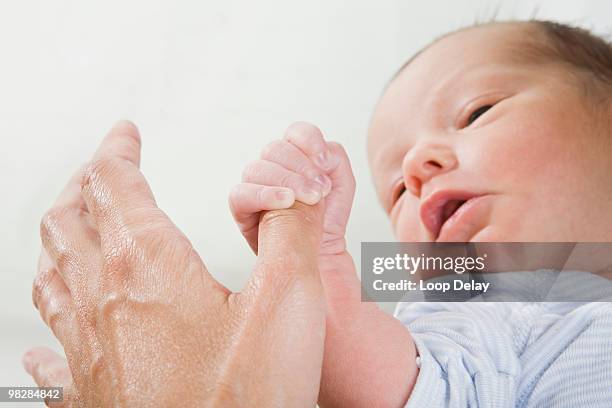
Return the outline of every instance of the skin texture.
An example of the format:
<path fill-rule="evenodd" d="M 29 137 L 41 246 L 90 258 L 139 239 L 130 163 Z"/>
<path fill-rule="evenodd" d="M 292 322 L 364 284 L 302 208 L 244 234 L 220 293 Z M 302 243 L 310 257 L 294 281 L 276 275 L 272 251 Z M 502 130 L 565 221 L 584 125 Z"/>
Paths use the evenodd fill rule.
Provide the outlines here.
<path fill-rule="evenodd" d="M 325 351 L 319 401 L 320 407 L 385 407 L 404 406 L 417 375 L 415 346 L 409 333 L 397 320 L 380 310 L 375 303 L 361 301 L 361 288 L 352 258 L 346 250 L 345 233 L 355 190 L 355 181 L 346 152 L 338 143 L 326 141 L 318 128 L 308 123 L 296 122 L 288 128 L 283 139 L 272 142 L 263 149 L 260 159 L 247 165 L 243 173 L 243 183 L 235 187 L 230 194 L 229 204 L 238 226 L 252 248 L 257 252 L 257 232 L 260 211 L 287 208 L 297 201 L 309 200 L 310 204 L 317 202 L 324 207 L 323 237 L 317 258 L 326 300 L 326 328 Z M 287 197 L 275 197 L 277 192 L 286 193 Z M 310 190 L 317 191 L 310 195 L 304 193 Z"/>
<path fill-rule="evenodd" d="M 574 83 L 563 67 L 553 64 L 533 66 L 517 62 L 512 51 L 526 34 L 525 26 L 520 24 L 497 24 L 460 31 L 435 43 L 408 65 L 392 82 L 382 97 L 373 117 L 369 134 L 368 150 L 375 183 L 379 197 L 390 217 L 396 237 L 401 241 L 430 241 L 434 239 L 419 217 L 419 206 L 435 191 L 454 189 L 490 194 L 485 213 L 466 230 L 459 241 L 612 241 L 612 186 L 609 176 L 612 172 L 610 125 L 611 112 L 602 106 L 600 114 L 594 116 L 581 87 Z M 494 106 L 466 127 L 468 116 L 485 104 Z"/>
<path fill-rule="evenodd" d="M 313 406 L 317 395 L 321 406 L 401 406 L 409 396 L 417 376 L 414 345 L 406 329 L 371 303 L 363 303 L 353 262 L 345 247 L 344 233 L 354 193 L 354 181 L 346 155 L 339 145 L 325 141 L 317 128 L 300 122 L 289 129 L 284 140 L 266 148 L 260 161 L 247 167 L 242 184 L 230 194 L 230 206 L 241 230 L 258 256 L 258 266 L 242 294 L 231 294 L 211 277 L 187 240 L 157 208 L 137 167 L 139 146 L 132 125 L 122 124 L 113 130 L 82 177 L 78 174 L 43 221 L 40 272 L 34 286 L 34 300 L 43 318 L 63 344 L 69 363 L 46 349 L 34 349 L 23 358 L 26 368 L 42 386 L 65 385 L 68 406 L 151 406 L 152 397 L 159 406 L 217 405 L 236 406 L 247 400 L 253 406 Z M 373 117 L 368 149 L 377 189 L 400 241 L 431 241 L 418 215 L 419 204 L 435 190 L 452 188 L 492 194 L 488 213 L 469 236 L 474 241 L 610 241 L 611 204 L 609 127 L 594 126 L 580 94 L 556 65 L 535 68 L 517 64 L 509 58 L 508 43 L 523 34 L 519 28 L 506 25 L 468 30 L 446 37 L 423 52 L 388 87 Z M 463 126 L 467 114 L 482 104 L 496 104 L 468 127 Z M 391 201 L 404 182 L 406 191 L 396 204 Z"/>
<path fill-rule="evenodd" d="M 147 183 L 139 169 L 140 141 L 137 129 L 130 122 L 119 122 L 102 143 L 91 162 L 74 176 L 41 223 L 42 251 L 38 275 L 33 288 L 33 300 L 44 320 L 64 347 L 67 360 L 46 348 L 35 348 L 24 355 L 24 366 L 40 386 L 65 386 L 64 403 L 55 406 L 126 406 L 234 406 L 311 407 L 315 405 L 319 389 L 325 330 L 325 315 L 323 291 L 317 268 L 316 255 L 320 246 L 323 209 L 321 205 L 309 206 L 299 203 L 287 209 L 263 213 L 259 222 L 259 258 L 250 279 L 241 293 L 231 293 L 213 278 L 188 240 L 156 205 Z"/>

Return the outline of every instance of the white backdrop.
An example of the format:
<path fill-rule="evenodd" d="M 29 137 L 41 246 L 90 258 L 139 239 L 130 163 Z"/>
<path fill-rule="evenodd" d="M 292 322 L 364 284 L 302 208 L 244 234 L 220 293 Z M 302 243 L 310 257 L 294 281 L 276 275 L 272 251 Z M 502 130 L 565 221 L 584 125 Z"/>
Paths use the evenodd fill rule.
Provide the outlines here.
<path fill-rule="evenodd" d="M 0 386 L 33 384 L 20 366 L 21 353 L 30 345 L 47 344 L 61 350 L 31 305 L 31 284 L 40 247 L 38 235 L 39 220 L 74 170 L 89 158 L 101 138 L 117 119 L 130 118 L 140 127 L 143 140 L 143 169 L 157 197 L 158 203 L 193 242 L 214 275 L 231 289 L 239 290 L 255 260 L 232 221 L 226 202 L 229 189 L 239 181 L 242 168 L 268 142 L 279 137 L 293 120 L 308 120 L 321 127 L 329 139 L 344 143 L 351 157 L 359 187 L 348 233 L 349 246 L 358 263 L 360 241 L 393 240 L 371 185 L 365 152 L 365 134 L 372 109 L 388 77 L 412 54 L 437 35 L 492 16 L 498 8 L 500 18 L 528 18 L 535 12 L 538 17 L 576 22 L 600 32 L 612 32 L 612 4 L 608 1 L 398 1 L 332 0 L 250 2 L 246 0 L 202 1 L 150 0 L 128 1 L 25 0 L 0 3 L 0 222 Z"/>

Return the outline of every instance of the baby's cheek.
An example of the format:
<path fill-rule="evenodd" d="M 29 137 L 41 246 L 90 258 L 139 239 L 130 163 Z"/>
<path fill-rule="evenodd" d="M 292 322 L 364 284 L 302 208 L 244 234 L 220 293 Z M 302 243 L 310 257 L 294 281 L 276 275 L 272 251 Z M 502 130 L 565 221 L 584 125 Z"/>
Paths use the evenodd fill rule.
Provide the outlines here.
<path fill-rule="evenodd" d="M 517 117 L 512 124 L 505 122 L 496 127 L 494 133 L 488 138 L 481 141 L 480 157 L 482 170 L 506 181 L 523 184 L 527 180 L 541 180 L 562 177 L 566 174 L 567 163 L 571 163 L 575 154 L 574 142 L 568 143 L 567 129 L 560 128 L 556 120 L 544 120 L 534 121 L 529 117 Z M 542 117 L 547 117 L 547 112 L 541 112 Z"/>

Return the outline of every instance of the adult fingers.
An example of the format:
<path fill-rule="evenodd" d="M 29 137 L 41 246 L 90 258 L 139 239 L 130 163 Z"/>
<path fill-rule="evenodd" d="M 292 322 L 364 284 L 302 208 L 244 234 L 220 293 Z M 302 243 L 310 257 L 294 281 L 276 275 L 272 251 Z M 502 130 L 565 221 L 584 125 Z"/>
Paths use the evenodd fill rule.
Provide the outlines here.
<path fill-rule="evenodd" d="M 75 273 L 74 268 L 78 266 L 83 270 L 83 258 L 87 255 L 95 254 L 99 244 L 98 235 L 81 193 L 80 183 L 86 166 L 82 166 L 79 170 L 74 173 L 56 200 L 53 206 L 44 216 L 41 222 L 40 233 L 45 255 L 48 254 L 68 287 L 74 291 L 73 280 L 70 275 Z"/>
<path fill-rule="evenodd" d="M 299 174 L 285 168 L 279 164 L 264 160 L 257 160 L 247 165 L 243 172 L 242 181 L 246 183 L 289 188 L 294 191 L 297 200 L 310 205 L 316 204 L 328 193 L 331 186 L 326 187 Z"/>
<path fill-rule="evenodd" d="M 51 403 L 46 404 L 51 407 L 65 407 L 69 406 L 74 397 L 74 389 L 71 372 L 66 359 L 57 353 L 50 349 L 45 347 L 36 347 L 26 352 L 22 358 L 22 362 L 25 369 L 33 378 L 36 383 L 39 387 L 63 387 L 63 397 L 61 402 Z"/>
<path fill-rule="evenodd" d="M 274 294 L 279 290 L 289 290 L 299 282 L 313 282 L 318 288 L 320 284 L 317 265 L 317 260 L 322 234 L 322 225 L 324 208 L 322 204 L 311 206 L 296 202 L 290 209 L 267 211 L 262 214 L 259 224 L 258 249 L 257 267 L 250 281 L 263 283 L 263 287 L 269 287 Z"/>
<path fill-rule="evenodd" d="M 56 337 L 65 348 L 77 347 L 73 337 L 77 334 L 78 328 L 76 327 L 75 312 L 70 292 L 59 273 L 43 249 L 39 260 L 38 273 L 32 288 L 32 297 L 34 305 L 38 309 L 42 319 L 52 331 Z"/>
<path fill-rule="evenodd" d="M 231 190 L 229 198 L 229 203 L 232 214 L 241 232 L 255 253 L 257 253 L 257 239 L 259 219 L 261 211 L 287 208 L 294 204 L 295 198 L 294 192 L 290 189 L 281 187 L 273 187 L 247 183 L 243 183 L 236 186 Z"/>
<path fill-rule="evenodd" d="M 130 162 L 137 167 L 140 167 L 141 149 L 141 138 L 136 125 L 129 121 L 125 120 L 121 120 L 115 124 L 98 148 L 93 157 L 93 161 L 113 157 L 122 159 Z"/>
<path fill-rule="evenodd" d="M 318 167 L 327 172 L 332 171 L 338 163 L 337 157 L 336 159 L 328 147 L 323 135 L 319 128 L 307 122 L 295 122 L 285 131 L 285 139 L 290 142 L 306 154 Z"/>
<path fill-rule="evenodd" d="M 43 247 L 57 271 L 73 294 L 78 295 L 86 280 L 83 274 L 90 270 L 100 257 L 99 241 L 98 234 L 88 219 L 89 215 L 79 207 L 74 207 L 79 200 L 71 194 L 63 193 L 58 202 L 64 204 L 56 205 L 48 210 L 42 219 L 40 227 L 40 234 Z M 65 204 L 72 199 L 73 204 Z M 73 190 L 70 185 L 66 190 Z"/>
<path fill-rule="evenodd" d="M 244 290 L 239 295 L 240 310 L 248 310 L 248 324 L 244 330 L 244 337 L 252 339 L 251 346 L 262 357 L 259 366 L 263 366 L 269 378 L 291 378 L 292 373 L 300 372 L 299 378 L 294 378 L 286 388 L 287 393 L 300 395 L 304 406 L 310 399 L 315 402 L 319 388 L 325 337 L 325 298 L 319 274 L 317 261 L 322 232 L 323 203 L 311 206 L 296 202 L 292 208 L 264 212 L 259 226 L 259 252 L 255 269 Z M 303 396 L 307 390 L 312 393 L 307 400 Z"/>
<path fill-rule="evenodd" d="M 94 160 L 86 168 L 81 184 L 81 192 L 98 231 L 106 268 L 120 268 L 121 274 L 107 275 L 99 278 L 106 284 L 111 280 L 128 273 L 137 279 L 144 279 L 150 271 L 145 268 L 135 268 L 129 263 L 133 260 L 141 262 L 143 257 L 136 257 L 135 253 L 146 254 L 148 262 L 164 261 L 163 257 L 158 259 L 160 245 L 166 248 L 190 247 L 189 241 L 156 204 L 153 194 L 144 176 L 138 167 L 140 159 L 140 138 L 135 127 L 129 123 L 119 122 L 104 139 L 94 156 Z M 206 270 L 202 264 L 203 273 L 209 281 L 214 281 L 216 287 L 220 286 Z M 114 283 L 122 284 L 121 279 Z M 195 254 L 191 247 L 188 251 Z M 198 256 L 198 264 L 202 261 Z M 157 283 L 146 281 L 153 285 Z"/>
<path fill-rule="evenodd" d="M 166 218 L 157 208 L 152 192 L 146 180 L 138 168 L 140 161 L 140 137 L 135 126 L 128 122 L 122 121 L 115 125 L 101 143 L 94 156 L 92 161 L 87 167 L 81 182 L 81 192 L 101 236 L 113 237 L 118 230 L 124 229 L 127 225 L 149 223 L 159 221 L 165 222 Z"/>
<path fill-rule="evenodd" d="M 53 266 L 51 261 L 43 251 L 39 263 L 39 274 L 33 285 L 33 300 L 43 320 L 52 331 L 63 347 L 74 366 L 81 369 L 85 368 L 87 350 L 83 349 L 83 343 L 85 339 L 81 337 L 74 306 L 68 289 Z M 40 386 L 64 386 L 64 403 L 70 400 L 70 392 L 74 388 L 72 378 L 64 359 L 47 349 L 36 348 L 25 354 L 23 360 L 26 369 Z M 61 403 L 56 406 L 66 406 Z"/>

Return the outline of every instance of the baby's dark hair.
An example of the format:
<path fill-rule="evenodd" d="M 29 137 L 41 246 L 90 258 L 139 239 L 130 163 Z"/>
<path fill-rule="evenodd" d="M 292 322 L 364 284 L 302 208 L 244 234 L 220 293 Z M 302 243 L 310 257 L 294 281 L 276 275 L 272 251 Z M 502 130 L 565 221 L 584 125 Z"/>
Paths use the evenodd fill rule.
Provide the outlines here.
<path fill-rule="evenodd" d="M 482 26 L 501 24 L 511 24 L 524 25 L 528 35 L 526 40 L 521 42 L 517 48 L 515 56 L 523 62 L 534 63 L 558 63 L 567 68 L 568 73 L 576 80 L 575 84 L 581 86 L 586 95 L 596 104 L 612 105 L 612 43 L 586 29 L 571 25 L 552 21 L 532 19 L 525 21 L 490 22 L 480 23 L 453 31 L 437 38 L 430 44 L 410 58 L 397 72 L 393 78 L 398 74 L 427 48 L 441 39 L 460 31 Z"/>
<path fill-rule="evenodd" d="M 541 35 L 543 41 L 534 40 L 528 47 L 535 61 L 546 61 L 557 62 L 569 68 L 568 72 L 573 74 L 588 95 L 596 97 L 595 101 L 610 103 L 612 99 L 612 43 L 586 29 L 556 22 L 541 20 L 532 20 L 526 23 L 535 28 L 537 34 Z"/>

